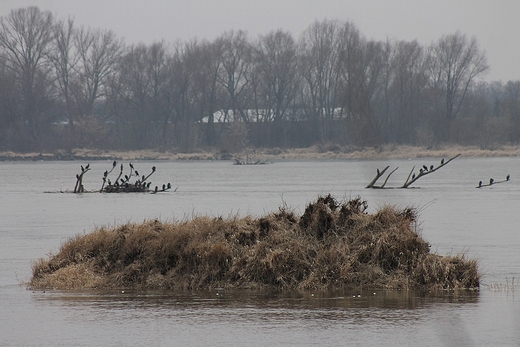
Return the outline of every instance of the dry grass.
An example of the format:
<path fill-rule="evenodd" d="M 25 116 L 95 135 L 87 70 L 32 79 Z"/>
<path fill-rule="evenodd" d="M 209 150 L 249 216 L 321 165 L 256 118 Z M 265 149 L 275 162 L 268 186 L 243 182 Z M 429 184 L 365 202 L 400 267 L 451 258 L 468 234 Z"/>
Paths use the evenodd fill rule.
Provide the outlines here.
<path fill-rule="evenodd" d="M 33 263 L 33 275 L 28 287 L 35 289 L 126 288 L 130 287 L 187 289 L 228 288 L 330 289 L 334 288 L 443 289 L 479 288 L 480 279 L 476 261 L 465 259 L 464 255 L 443 257 L 429 252 L 429 245 L 417 233 L 417 215 L 414 209 L 408 208 L 401 210 L 387 205 L 373 214 L 366 213 L 367 203 L 359 198 L 341 202 L 329 195 L 318 198 L 314 203 L 308 204 L 303 215 L 299 217 L 285 207 L 260 218 L 247 217 L 241 218 L 201 217 L 170 223 L 153 220 L 138 224 L 133 223 L 111 228 L 99 228 L 88 234 L 73 237 L 63 245 L 58 253 Z"/>
<path fill-rule="evenodd" d="M 233 154 L 239 157 L 253 156 L 257 159 L 264 161 L 310 159 L 408 159 L 424 157 L 452 157 L 460 153 L 462 157 L 520 157 L 520 145 L 506 145 L 494 150 L 482 149 L 476 146 L 445 145 L 434 148 L 429 148 L 417 146 L 397 145 L 388 144 L 375 148 L 371 147 L 363 148 L 343 147 L 335 145 L 317 145 L 306 148 L 297 148 L 285 149 L 275 148 L 250 150 Z M 97 160 L 102 159 L 111 160 L 115 159 L 122 160 L 212 160 L 226 158 L 230 159 L 231 155 L 225 156 L 216 149 L 205 149 L 195 150 L 190 153 L 178 151 L 174 149 L 168 150 L 146 150 L 124 151 L 85 149 L 75 149 L 71 151 L 58 151 L 54 153 L 28 153 L 0 152 L 0 160 L 55 160 L 88 159 Z"/>

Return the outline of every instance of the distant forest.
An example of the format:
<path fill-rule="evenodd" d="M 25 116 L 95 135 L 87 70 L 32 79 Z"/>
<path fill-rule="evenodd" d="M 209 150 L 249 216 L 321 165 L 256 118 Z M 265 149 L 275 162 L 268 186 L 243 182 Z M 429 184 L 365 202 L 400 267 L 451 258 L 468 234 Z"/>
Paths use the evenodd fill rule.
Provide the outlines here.
<path fill-rule="evenodd" d="M 406 144 L 433 147 L 440 144 L 476 145 L 490 150 L 504 144 L 518 144 L 520 140 L 520 81 L 485 82 L 481 79 L 489 68 L 484 51 L 480 49 L 477 40 L 459 32 L 444 36 L 426 47 L 415 41 L 378 41 L 366 39 L 353 23 L 330 20 L 314 21 L 297 39 L 289 32 L 277 30 L 252 39 L 243 31 L 225 32 L 213 41 L 195 39 L 185 42 L 142 44 L 127 44 L 111 30 L 77 26 L 71 18 L 61 19 L 36 7 L 14 9 L 0 20 L 0 149 L 21 152 L 80 148 L 128 150 L 143 149 L 177 149 L 186 151 L 204 148 L 217 148 L 223 151 L 235 151 L 248 147 L 306 147 L 317 144 L 358 148 L 386 144 Z"/>

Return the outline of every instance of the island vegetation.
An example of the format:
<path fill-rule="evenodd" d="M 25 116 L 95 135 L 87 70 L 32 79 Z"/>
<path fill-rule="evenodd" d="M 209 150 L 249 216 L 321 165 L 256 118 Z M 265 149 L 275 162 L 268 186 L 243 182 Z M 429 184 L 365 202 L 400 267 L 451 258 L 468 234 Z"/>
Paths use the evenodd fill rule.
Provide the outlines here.
<path fill-rule="evenodd" d="M 480 281 L 477 261 L 467 259 L 464 254 L 443 256 L 430 252 L 430 245 L 419 235 L 417 210 L 409 207 L 400 209 L 393 206 L 383 206 L 374 213 L 367 213 L 368 203 L 360 198 L 340 201 L 328 194 L 307 205 L 303 215 L 299 216 L 286 206 L 261 217 L 245 216 L 217 217 L 197 216 L 192 219 L 164 222 L 155 219 L 111 227 L 100 227 L 91 232 L 73 237 L 63 244 L 57 253 L 33 262 L 33 275 L 27 286 L 32 289 L 145 288 L 182 289 L 247 288 L 293 290 L 355 289 L 362 288 L 431 290 L 436 289 L 479 289 Z"/>

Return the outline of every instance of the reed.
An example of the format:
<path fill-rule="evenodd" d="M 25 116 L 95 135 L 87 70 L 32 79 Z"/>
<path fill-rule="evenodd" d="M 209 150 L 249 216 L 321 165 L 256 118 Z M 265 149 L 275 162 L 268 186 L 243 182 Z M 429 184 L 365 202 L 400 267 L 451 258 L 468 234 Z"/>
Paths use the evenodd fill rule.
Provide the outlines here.
<path fill-rule="evenodd" d="M 223 288 L 268 288 L 318 290 L 343 288 L 418 289 L 457 289 L 478 288 L 480 284 L 477 261 L 466 259 L 465 255 L 445 256 L 430 253 L 429 244 L 419 236 L 417 229 L 417 211 L 413 208 L 398 209 L 392 206 L 385 206 L 372 214 L 367 213 L 367 203 L 359 198 L 339 202 L 330 195 L 318 197 L 316 201 L 308 204 L 303 215 L 299 217 L 285 206 L 260 218 L 232 216 L 228 218 L 204 216 L 197 216 L 192 219 L 169 222 L 151 220 L 140 223 L 130 223 L 111 228 L 101 227 L 87 234 L 75 236 L 63 244 L 59 252 L 33 262 L 33 274 L 28 286 L 33 289 L 138 288 L 194 289 Z"/>

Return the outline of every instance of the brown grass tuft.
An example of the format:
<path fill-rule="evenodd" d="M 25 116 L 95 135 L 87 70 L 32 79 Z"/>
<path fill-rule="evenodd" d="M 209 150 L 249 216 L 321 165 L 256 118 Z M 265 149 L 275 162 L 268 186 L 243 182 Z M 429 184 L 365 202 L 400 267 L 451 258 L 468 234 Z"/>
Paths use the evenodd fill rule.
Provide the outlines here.
<path fill-rule="evenodd" d="M 231 288 L 328 289 L 334 288 L 439 289 L 479 288 L 480 280 L 476 261 L 466 259 L 464 255 L 443 257 L 429 252 L 429 245 L 417 233 L 417 211 L 412 208 L 399 209 L 386 205 L 373 214 L 367 214 L 367 203 L 359 198 L 341 202 L 328 194 L 309 204 L 301 218 L 285 207 L 257 219 L 250 216 L 223 218 L 202 217 L 169 223 L 153 220 L 138 224 L 132 223 L 112 228 L 99 228 L 88 234 L 74 237 L 61 246 L 59 253 L 33 263 L 33 275 L 28 287 L 67 289 L 90 288 L 125 288 L 129 287 L 152 288 L 199 289 L 220 287 Z"/>

